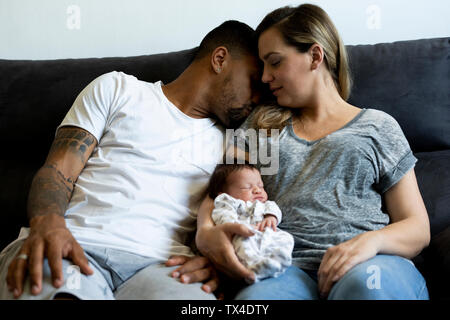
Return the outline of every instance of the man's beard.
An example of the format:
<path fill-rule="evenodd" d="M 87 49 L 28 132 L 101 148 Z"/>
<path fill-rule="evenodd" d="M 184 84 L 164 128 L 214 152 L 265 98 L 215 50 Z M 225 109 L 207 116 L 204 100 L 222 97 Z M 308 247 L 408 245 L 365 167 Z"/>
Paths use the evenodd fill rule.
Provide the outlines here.
<path fill-rule="evenodd" d="M 252 104 L 248 104 L 233 108 L 233 106 L 239 105 L 234 91 L 232 85 L 231 77 L 227 77 L 224 81 L 223 89 L 221 97 L 218 102 L 217 107 L 225 111 L 223 115 L 224 119 L 220 119 L 227 128 L 236 129 L 244 122 L 245 118 L 249 115 L 253 108 Z"/>
<path fill-rule="evenodd" d="M 226 117 L 228 121 L 227 127 L 230 128 L 235 129 L 239 127 L 245 120 L 247 116 L 251 113 L 252 109 L 252 105 L 248 104 L 242 107 L 238 108 L 231 108 L 227 110 Z"/>

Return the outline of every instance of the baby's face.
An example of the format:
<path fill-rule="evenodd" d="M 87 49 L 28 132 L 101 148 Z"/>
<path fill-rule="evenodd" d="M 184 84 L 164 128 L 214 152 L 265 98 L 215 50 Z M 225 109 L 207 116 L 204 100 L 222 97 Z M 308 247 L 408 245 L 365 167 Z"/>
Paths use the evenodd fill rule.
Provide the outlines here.
<path fill-rule="evenodd" d="M 257 200 L 264 202 L 267 200 L 267 194 L 264 189 L 262 180 L 259 172 L 255 169 L 250 169 L 244 168 L 244 169 L 236 171 L 230 174 L 227 179 L 227 185 L 224 191 L 234 198 L 253 202 Z"/>

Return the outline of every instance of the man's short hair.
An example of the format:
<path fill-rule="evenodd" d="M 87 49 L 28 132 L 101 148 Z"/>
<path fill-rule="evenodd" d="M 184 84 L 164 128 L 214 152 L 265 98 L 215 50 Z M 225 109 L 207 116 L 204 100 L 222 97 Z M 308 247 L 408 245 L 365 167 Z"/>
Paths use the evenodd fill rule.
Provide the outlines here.
<path fill-rule="evenodd" d="M 257 40 L 255 31 L 251 27 L 244 23 L 234 20 L 230 20 L 223 23 L 208 33 L 204 38 L 199 46 L 194 59 L 200 59 L 212 53 L 214 49 L 220 46 L 226 47 L 230 53 L 235 58 L 245 55 L 252 55 L 257 56 L 258 51 L 257 46 Z"/>

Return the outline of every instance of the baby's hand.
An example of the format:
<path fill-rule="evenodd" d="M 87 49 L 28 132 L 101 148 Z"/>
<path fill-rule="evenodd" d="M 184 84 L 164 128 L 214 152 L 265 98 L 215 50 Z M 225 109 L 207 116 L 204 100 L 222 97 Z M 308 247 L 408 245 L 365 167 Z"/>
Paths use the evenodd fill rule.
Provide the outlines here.
<path fill-rule="evenodd" d="M 277 231 L 276 229 L 277 223 L 277 219 L 274 215 L 268 214 L 267 213 L 264 217 L 263 221 L 257 224 L 256 226 L 259 231 L 264 231 L 266 227 L 272 228 L 274 230 L 272 231 Z"/>

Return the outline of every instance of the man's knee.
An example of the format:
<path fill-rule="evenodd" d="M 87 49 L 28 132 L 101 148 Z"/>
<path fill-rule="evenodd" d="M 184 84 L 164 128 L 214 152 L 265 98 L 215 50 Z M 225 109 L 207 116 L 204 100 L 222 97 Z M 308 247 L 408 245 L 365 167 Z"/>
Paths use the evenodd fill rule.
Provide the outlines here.
<path fill-rule="evenodd" d="M 42 277 L 42 284 L 40 293 L 36 294 L 31 293 L 30 277 L 27 275 L 24 280 L 23 287 L 23 294 L 17 299 L 24 300 L 41 300 L 64 299 L 113 299 L 113 294 L 107 282 L 96 268 L 93 275 L 89 276 L 82 275 L 79 268 L 71 263 L 71 261 L 63 259 L 62 262 L 64 282 L 61 287 L 55 288 L 52 283 L 51 271 L 47 259 L 44 259 Z M 14 299 L 13 294 L 7 288 L 6 279 L 7 267 L 5 272 L 5 264 L 1 266 L 0 275 L 2 279 L 0 285 L 0 300 L 9 300 Z"/>

